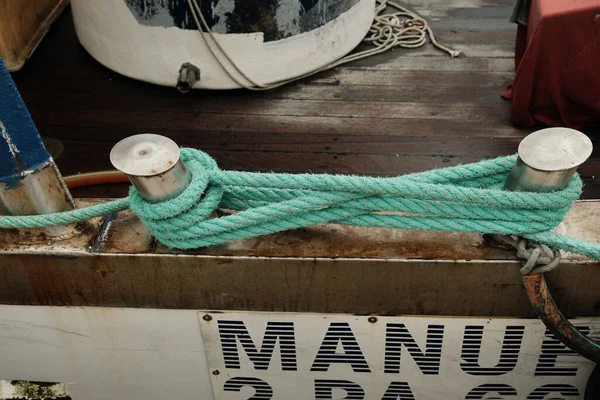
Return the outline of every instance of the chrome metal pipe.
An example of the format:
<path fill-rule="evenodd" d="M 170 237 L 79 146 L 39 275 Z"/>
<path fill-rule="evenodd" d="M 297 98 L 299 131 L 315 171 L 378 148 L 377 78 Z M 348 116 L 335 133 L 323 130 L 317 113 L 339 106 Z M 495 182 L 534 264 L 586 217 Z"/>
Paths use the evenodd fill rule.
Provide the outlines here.
<path fill-rule="evenodd" d="M 114 146 L 110 154 L 110 160 L 114 167 L 126 174 L 131 182 L 138 190 L 140 194 L 145 200 L 155 203 L 165 201 L 179 195 L 188 185 L 191 180 L 191 174 L 180 159 L 180 150 L 178 145 L 170 139 L 160 135 L 152 134 L 139 134 L 123 139 Z"/>
<path fill-rule="evenodd" d="M 505 184 L 506 190 L 517 191 L 548 192 L 562 189 L 567 186 L 579 166 L 589 158 L 593 149 L 592 141 L 581 132 L 567 128 L 547 128 L 535 132 L 529 135 L 521 141 L 518 150 L 519 157 Z"/>
<path fill-rule="evenodd" d="M 0 214 L 11 215 L 30 215 L 52 213 L 66 211 L 74 209 L 74 203 L 54 162 L 52 162 L 44 167 L 20 177 L 20 179 L 13 182 L 0 182 Z"/>
<path fill-rule="evenodd" d="M 49 164 L 35 171 L 27 172 L 17 180 L 9 182 L 0 182 L 0 215 L 34 215 L 60 212 L 72 210 L 76 207 L 73 199 L 62 178 L 62 177 L 53 160 Z M 49 236 L 55 239 L 63 239 L 77 234 L 74 224 L 63 226 L 52 226 L 44 228 L 28 229 L 23 231 L 23 237 L 33 238 L 38 237 L 43 238 Z"/>

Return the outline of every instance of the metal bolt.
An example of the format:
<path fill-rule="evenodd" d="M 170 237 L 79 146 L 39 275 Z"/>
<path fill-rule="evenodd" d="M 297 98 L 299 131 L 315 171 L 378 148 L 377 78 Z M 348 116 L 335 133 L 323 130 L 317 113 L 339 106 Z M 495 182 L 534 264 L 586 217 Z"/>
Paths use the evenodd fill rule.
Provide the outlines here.
<path fill-rule="evenodd" d="M 110 154 L 110 160 L 114 167 L 126 174 L 131 182 L 138 190 L 140 194 L 145 200 L 155 203 L 165 201 L 179 195 L 188 185 L 191 180 L 191 174 L 180 159 L 180 150 L 178 145 L 169 138 L 154 134 L 139 134 L 123 139 L 114 146 Z"/>
<path fill-rule="evenodd" d="M 207 322 L 212 320 L 213 319 L 211 315 L 207 314 L 206 314 L 202 317 L 204 321 L 208 321 Z"/>
<path fill-rule="evenodd" d="M 215 370 L 211 373 L 216 376 L 220 374 L 219 370 Z"/>
<path fill-rule="evenodd" d="M 593 149 L 592 141 L 581 132 L 567 128 L 548 128 L 534 132 L 522 140 L 518 148 L 519 157 L 505 184 L 506 190 L 515 191 L 548 192 L 562 189 L 567 186 L 579 166 L 589 158 Z"/>
<path fill-rule="evenodd" d="M 378 320 L 378 318 L 373 316 L 372 316 L 368 318 L 368 322 L 372 323 L 376 323 Z"/>
<path fill-rule="evenodd" d="M 187 93 L 191 90 L 195 83 L 199 82 L 201 78 L 201 72 L 199 68 L 193 64 L 186 62 L 181 66 L 176 87 L 182 93 Z"/>

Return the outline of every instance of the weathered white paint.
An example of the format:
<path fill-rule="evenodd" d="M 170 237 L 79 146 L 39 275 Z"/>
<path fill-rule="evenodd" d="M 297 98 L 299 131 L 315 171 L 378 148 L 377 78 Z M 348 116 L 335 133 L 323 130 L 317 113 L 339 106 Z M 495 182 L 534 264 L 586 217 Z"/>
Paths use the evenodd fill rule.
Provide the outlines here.
<path fill-rule="evenodd" d="M 139 399 L 150 400 L 179 399 L 212 400 L 212 390 L 196 310 L 183 311 L 143 309 L 0 306 L 0 378 L 8 380 L 28 380 L 66 383 L 73 400 Z"/>
<path fill-rule="evenodd" d="M 194 88 L 225 89 L 240 87 L 226 73 L 207 48 L 198 31 L 173 28 L 140 25 L 122 0 L 72 0 L 72 10 L 78 38 L 87 51 L 102 64 L 126 76 L 166 86 L 175 86 L 179 69 L 184 62 L 191 62 L 200 67 L 202 74 L 201 82 Z M 263 33 L 251 34 L 215 34 L 216 38 L 228 54 L 247 75 L 260 84 L 266 84 L 299 76 L 333 62 L 348 53 L 361 42 L 373 21 L 375 0 L 361 0 L 357 5 L 330 22 L 317 29 L 279 41 L 263 42 Z"/>
<path fill-rule="evenodd" d="M 234 400 L 246 399 L 253 393 L 250 388 L 223 396 L 224 380 L 232 376 L 253 376 L 262 378 L 279 387 L 275 400 L 306 400 L 313 386 L 309 379 L 344 379 L 358 382 L 368 391 L 384 391 L 388 380 L 407 380 L 419 394 L 416 399 L 458 398 L 455 394 L 465 392 L 464 381 L 471 385 L 504 382 L 523 392 L 547 383 L 564 383 L 572 385 L 582 392 L 592 367 L 591 363 L 575 355 L 559 355 L 555 367 L 577 367 L 577 375 L 568 377 L 530 377 L 538 362 L 545 329 L 540 321 L 499 318 L 483 319 L 447 317 L 380 317 L 375 325 L 364 316 L 325 314 L 233 312 L 213 313 L 210 321 L 202 320 L 204 313 L 193 310 L 0 306 L 0 379 L 66 383 L 73 400 L 137 399 L 152 400 L 177 399 L 214 400 L 211 377 L 220 399 Z M 224 370 L 221 346 L 215 324 L 220 320 L 243 320 L 257 348 L 262 349 L 267 321 L 294 322 L 295 347 L 298 353 L 298 370 L 284 374 L 276 368 L 280 359 L 279 350 L 275 349 L 269 369 L 263 372 L 254 369 L 243 348 L 238 348 L 242 363 L 241 370 Z M 424 347 L 427 325 L 445 325 L 440 375 L 425 376 L 416 369 L 413 358 L 404 352 L 402 373 L 382 374 L 386 328 L 388 322 L 406 324 L 419 346 Z M 482 366 L 496 366 L 505 327 L 509 325 L 524 325 L 525 329 L 518 365 L 506 375 L 486 377 L 468 376 L 458 367 L 464 325 L 487 325 L 480 361 Z M 373 373 L 359 375 L 346 365 L 339 365 L 318 374 L 309 371 L 330 322 L 349 323 Z M 575 321 L 590 327 L 592 336 L 597 336 L 600 322 L 597 318 Z M 427 391 L 429 382 L 435 387 L 445 386 L 443 394 Z M 295 386 L 297 390 L 287 391 L 282 388 Z M 222 371 L 217 376 L 211 373 L 215 369 Z"/>

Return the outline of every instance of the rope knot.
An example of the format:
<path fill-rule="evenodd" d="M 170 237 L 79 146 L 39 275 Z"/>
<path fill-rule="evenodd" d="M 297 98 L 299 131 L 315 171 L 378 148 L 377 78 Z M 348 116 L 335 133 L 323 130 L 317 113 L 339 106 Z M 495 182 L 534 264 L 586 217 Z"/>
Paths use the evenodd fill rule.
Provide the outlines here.
<path fill-rule="evenodd" d="M 526 239 L 522 239 L 518 242 L 516 255 L 525 261 L 520 271 L 522 275 L 534 275 L 550 271 L 559 266 L 561 261 L 561 255 L 559 250 L 553 250 L 544 244 L 540 244 L 529 241 Z"/>
<path fill-rule="evenodd" d="M 131 187 L 130 194 L 131 209 L 149 229 L 153 236 L 162 243 L 170 247 L 178 247 L 180 236 L 185 232 L 193 232 L 195 224 L 209 218 L 218 207 L 222 199 L 223 189 L 211 179 L 211 173 L 218 171 L 218 167 L 214 159 L 204 152 L 192 149 L 181 148 L 181 158 L 192 175 L 191 183 L 177 196 L 164 202 L 152 203 L 144 200 L 135 188 Z"/>
<path fill-rule="evenodd" d="M 559 250 L 554 250 L 544 244 L 539 244 L 523 238 L 515 236 L 501 235 L 491 235 L 492 239 L 499 244 L 511 246 L 516 250 L 516 256 L 523 261 L 523 265 L 520 271 L 522 275 L 535 275 L 551 271 L 559 266 L 561 261 L 561 255 Z"/>

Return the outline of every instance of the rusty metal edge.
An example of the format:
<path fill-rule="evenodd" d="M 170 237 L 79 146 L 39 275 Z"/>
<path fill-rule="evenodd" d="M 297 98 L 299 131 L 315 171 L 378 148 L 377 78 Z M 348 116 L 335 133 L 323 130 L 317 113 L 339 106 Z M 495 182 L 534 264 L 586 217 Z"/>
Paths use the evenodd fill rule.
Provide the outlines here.
<path fill-rule="evenodd" d="M 538 317 L 546 326 L 560 341 L 579 354 L 588 359 L 596 363 L 600 363 L 600 344 L 584 335 L 568 321 L 558 308 L 555 303 L 543 274 L 535 275 L 523 275 L 523 282 L 529 299 Z"/>

